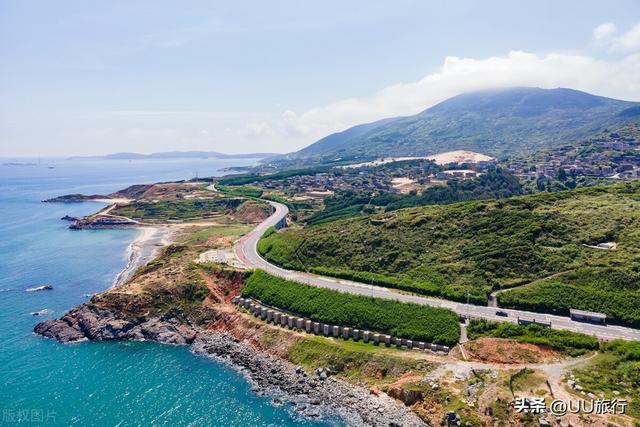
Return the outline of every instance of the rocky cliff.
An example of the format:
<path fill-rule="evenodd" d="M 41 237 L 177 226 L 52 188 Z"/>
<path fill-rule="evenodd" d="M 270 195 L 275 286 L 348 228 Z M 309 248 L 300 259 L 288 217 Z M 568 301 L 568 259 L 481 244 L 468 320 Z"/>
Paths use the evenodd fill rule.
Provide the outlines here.
<path fill-rule="evenodd" d="M 34 332 L 45 337 L 54 339 L 63 343 L 75 342 L 83 340 L 96 340 L 100 341 L 129 339 L 138 340 L 149 340 L 169 344 L 189 344 L 194 341 L 196 334 L 195 328 L 182 316 L 169 314 L 158 317 L 126 317 L 114 310 L 101 308 L 91 303 L 87 303 L 73 309 L 58 319 L 41 322 L 34 328 Z"/>

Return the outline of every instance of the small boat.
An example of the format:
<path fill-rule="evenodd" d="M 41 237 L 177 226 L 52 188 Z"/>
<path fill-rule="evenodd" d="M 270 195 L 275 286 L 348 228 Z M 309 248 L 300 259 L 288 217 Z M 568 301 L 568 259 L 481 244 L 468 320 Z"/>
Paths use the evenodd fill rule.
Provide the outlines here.
<path fill-rule="evenodd" d="M 49 290 L 53 290 L 53 286 L 49 284 L 48 284 L 37 287 L 31 288 L 26 289 L 27 292 L 33 292 Z"/>
<path fill-rule="evenodd" d="M 47 309 L 43 309 L 35 312 L 31 312 L 31 315 L 34 316 L 43 316 L 48 314 L 51 312 Z"/>

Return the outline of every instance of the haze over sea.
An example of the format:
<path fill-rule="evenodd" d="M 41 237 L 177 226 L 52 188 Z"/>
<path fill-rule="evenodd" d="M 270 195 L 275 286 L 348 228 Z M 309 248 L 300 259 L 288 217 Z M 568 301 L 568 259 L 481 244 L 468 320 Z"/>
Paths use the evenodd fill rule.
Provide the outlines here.
<path fill-rule="evenodd" d="M 108 288 L 117 274 L 126 264 L 126 249 L 135 236 L 135 230 L 69 230 L 67 222 L 59 220 L 64 215 L 86 215 L 100 208 L 100 203 L 54 204 L 40 202 L 44 199 L 68 193 L 106 194 L 133 184 L 192 178 L 198 171 L 199 176 L 222 175 L 221 168 L 253 164 L 256 160 L 188 160 L 89 161 L 43 160 L 41 166 L 0 166 L 0 364 L 0 400 L 2 408 L 2 425 L 114 425 L 124 426 L 137 425 L 204 426 L 219 425 L 252 426 L 321 425 L 296 418 L 294 408 L 273 406 L 270 398 L 255 395 L 242 375 L 225 365 L 192 355 L 187 348 L 139 342 L 87 342 L 65 346 L 36 336 L 31 332 L 35 324 L 45 319 L 56 317 L 86 300 L 86 296 Z M 29 292 L 25 289 L 52 283 L 54 291 Z M 51 310 L 46 316 L 33 316 L 29 313 L 45 309 Z"/>

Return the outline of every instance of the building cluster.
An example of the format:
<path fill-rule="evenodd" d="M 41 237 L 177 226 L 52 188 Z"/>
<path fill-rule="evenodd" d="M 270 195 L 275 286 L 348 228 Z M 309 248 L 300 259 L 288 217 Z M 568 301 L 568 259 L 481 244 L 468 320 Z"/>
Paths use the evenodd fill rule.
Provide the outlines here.
<path fill-rule="evenodd" d="M 266 181 L 260 184 L 264 189 L 273 190 L 281 190 L 298 194 L 303 194 L 333 192 L 340 190 L 354 190 L 358 189 L 380 190 L 389 191 L 391 188 L 391 183 L 382 176 L 377 174 L 363 173 L 343 173 L 325 172 L 312 175 L 302 175 L 289 177 L 282 179 Z"/>
<path fill-rule="evenodd" d="M 640 141 L 632 138 L 617 137 L 613 134 L 609 136 L 584 142 L 577 145 L 568 145 L 543 153 L 531 158 L 522 158 L 512 159 L 507 162 L 508 168 L 519 177 L 530 180 L 562 178 L 564 176 L 574 178 L 582 177 L 586 178 L 633 179 L 640 178 Z"/>

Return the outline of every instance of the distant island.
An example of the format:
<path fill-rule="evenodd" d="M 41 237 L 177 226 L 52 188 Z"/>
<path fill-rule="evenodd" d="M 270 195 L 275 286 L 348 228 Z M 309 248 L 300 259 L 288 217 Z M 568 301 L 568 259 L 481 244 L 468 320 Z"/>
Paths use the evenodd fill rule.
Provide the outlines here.
<path fill-rule="evenodd" d="M 172 151 L 168 152 L 162 152 L 146 154 L 126 152 L 122 152 L 98 156 L 74 156 L 69 158 L 69 160 L 86 160 L 90 159 L 109 160 L 126 160 L 149 159 L 171 159 L 190 158 L 213 159 L 245 159 L 249 158 L 264 159 L 279 155 L 276 153 L 257 153 L 229 154 L 216 152 L 200 151 Z"/>

